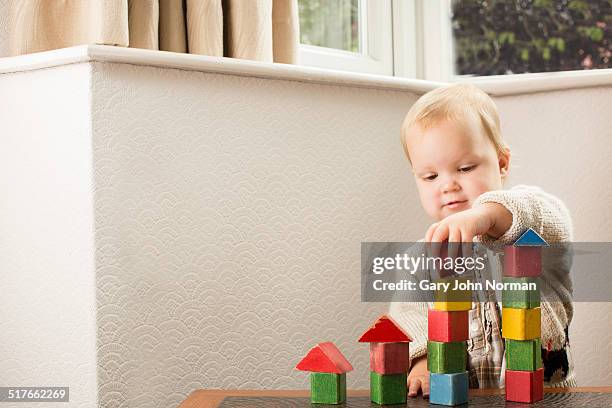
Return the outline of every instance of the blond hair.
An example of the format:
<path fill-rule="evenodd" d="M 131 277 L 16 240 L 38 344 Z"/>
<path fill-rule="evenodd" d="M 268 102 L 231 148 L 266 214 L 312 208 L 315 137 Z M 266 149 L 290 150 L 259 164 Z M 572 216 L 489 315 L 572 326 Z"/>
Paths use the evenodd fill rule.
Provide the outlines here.
<path fill-rule="evenodd" d="M 446 119 L 464 125 L 468 122 L 477 124 L 493 144 L 498 154 L 505 152 L 509 149 L 502 139 L 498 112 L 493 100 L 483 91 L 471 84 L 459 83 L 435 89 L 421 96 L 408 112 L 403 122 L 401 130 L 401 141 L 406 155 L 410 161 L 406 138 L 410 129 L 416 126 L 424 130 L 433 127 Z"/>

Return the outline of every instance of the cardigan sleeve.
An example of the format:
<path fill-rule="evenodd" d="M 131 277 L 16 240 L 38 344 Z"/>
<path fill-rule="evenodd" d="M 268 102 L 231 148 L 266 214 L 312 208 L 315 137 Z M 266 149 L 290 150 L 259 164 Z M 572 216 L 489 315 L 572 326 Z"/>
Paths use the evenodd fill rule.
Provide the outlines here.
<path fill-rule="evenodd" d="M 491 191 L 483 194 L 475 201 L 473 207 L 486 203 L 499 203 L 509 210 L 513 218 L 510 228 L 500 237 L 496 239 L 486 236 L 479 237 L 479 242 L 505 245 L 509 245 L 515 242 L 526 229 L 532 228 L 542 236 L 551 246 L 543 251 L 541 283 L 542 345 L 549 350 L 559 350 L 565 346 L 567 339 L 567 328 L 571 320 L 573 312 L 572 297 L 572 286 L 570 277 L 571 259 L 572 224 L 569 212 L 563 203 L 557 198 L 543 191 L 539 187 L 520 185 L 508 190 Z"/>

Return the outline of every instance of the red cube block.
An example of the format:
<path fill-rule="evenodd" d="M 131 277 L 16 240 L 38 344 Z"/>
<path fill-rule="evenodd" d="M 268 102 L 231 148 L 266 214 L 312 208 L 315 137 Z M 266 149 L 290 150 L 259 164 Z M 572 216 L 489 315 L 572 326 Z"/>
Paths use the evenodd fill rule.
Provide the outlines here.
<path fill-rule="evenodd" d="M 370 344 L 370 361 L 371 371 L 381 374 L 396 374 L 407 373 L 409 366 L 409 342 L 397 343 L 380 343 L 374 342 Z"/>
<path fill-rule="evenodd" d="M 469 317 L 468 315 L 469 311 L 445 311 L 429 309 L 428 312 L 428 339 L 432 341 L 443 342 L 455 342 L 468 340 L 469 336 Z"/>
<path fill-rule="evenodd" d="M 509 277 L 535 277 L 540 276 L 542 267 L 541 262 L 541 247 L 529 246 L 507 246 L 505 250 L 503 275 Z"/>
<path fill-rule="evenodd" d="M 506 370 L 506 400 L 509 401 L 527 403 L 532 403 L 543 399 L 543 382 L 544 376 L 543 367 L 535 371 L 520 371 Z"/>

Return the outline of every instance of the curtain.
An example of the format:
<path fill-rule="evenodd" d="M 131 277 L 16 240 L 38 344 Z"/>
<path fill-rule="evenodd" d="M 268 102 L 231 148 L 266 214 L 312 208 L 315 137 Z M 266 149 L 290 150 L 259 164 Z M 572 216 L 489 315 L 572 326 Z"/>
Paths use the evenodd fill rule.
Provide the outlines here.
<path fill-rule="evenodd" d="M 256 60 L 268 62 L 298 63 L 299 25 L 297 0 L 10 0 L 10 26 L 9 48 L 10 55 L 18 55 L 84 44 L 103 44 L 129 47 Z"/>

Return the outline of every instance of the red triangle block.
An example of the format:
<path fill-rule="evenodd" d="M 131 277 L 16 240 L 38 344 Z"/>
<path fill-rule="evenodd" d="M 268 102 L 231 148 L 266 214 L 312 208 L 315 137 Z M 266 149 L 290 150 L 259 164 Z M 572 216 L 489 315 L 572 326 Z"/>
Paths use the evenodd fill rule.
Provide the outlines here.
<path fill-rule="evenodd" d="M 303 359 L 299 362 L 295 368 L 299 370 L 305 371 L 327 373 L 334 373 L 339 374 L 348 372 L 353 370 L 352 366 L 335 345 L 331 342 L 323 342 L 312 348 Z"/>
<path fill-rule="evenodd" d="M 387 315 L 383 315 L 360 337 L 359 342 L 410 342 L 414 340 L 392 319 Z"/>

